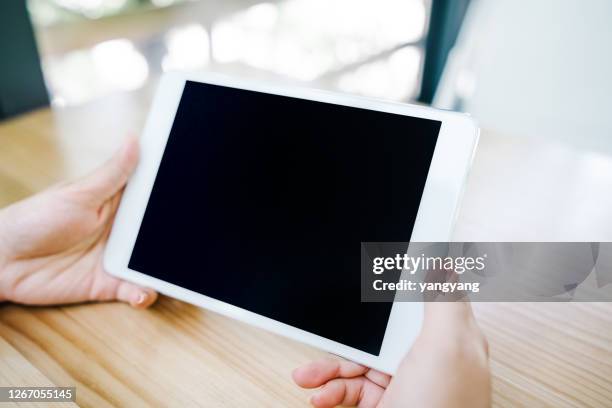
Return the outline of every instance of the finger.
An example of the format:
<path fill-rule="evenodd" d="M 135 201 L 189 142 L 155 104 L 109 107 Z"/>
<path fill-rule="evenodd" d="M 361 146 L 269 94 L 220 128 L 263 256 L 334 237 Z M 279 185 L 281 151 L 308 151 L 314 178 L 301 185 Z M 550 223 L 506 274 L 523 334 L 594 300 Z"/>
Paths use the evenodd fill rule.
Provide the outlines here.
<path fill-rule="evenodd" d="M 137 285 L 117 278 L 107 273 L 104 268 L 103 262 L 100 260 L 94 274 L 94 278 L 90 288 L 90 300 L 95 301 L 102 301 L 117 300 L 125 302 L 136 308 L 143 309 L 152 305 L 157 299 L 158 295 L 154 290 Z M 105 204 L 105 206 L 113 207 L 109 211 L 114 214 L 119 200 L 119 194 Z M 108 224 L 105 231 L 103 240 L 106 241 L 111 229 L 111 224 Z"/>
<path fill-rule="evenodd" d="M 146 308 L 153 304 L 157 298 L 157 294 L 154 290 L 138 286 L 138 285 L 124 281 L 108 274 L 104 269 L 101 261 L 95 273 L 89 291 L 88 300 L 93 301 L 108 301 L 117 300 L 128 303 L 137 308 Z"/>
<path fill-rule="evenodd" d="M 295 370 L 292 375 L 296 384 L 304 388 L 316 388 L 331 380 L 339 377 L 348 378 L 360 376 L 367 372 L 368 368 L 352 362 L 343 360 L 333 360 L 327 359 L 310 363 Z"/>
<path fill-rule="evenodd" d="M 118 286 L 116 292 L 116 299 L 123 302 L 128 303 L 133 307 L 140 309 L 144 309 L 152 305 L 156 300 L 158 296 L 156 292 L 151 289 L 142 287 L 132 283 L 124 281 L 121 281 Z"/>
<path fill-rule="evenodd" d="M 337 378 L 328 382 L 316 393 L 311 397 L 310 401 L 312 405 L 318 408 L 331 408 L 339 405 L 350 406 L 356 406 L 359 402 L 359 398 L 365 381 L 366 381 L 364 377 L 349 378 L 351 379 Z"/>
<path fill-rule="evenodd" d="M 102 203 L 113 196 L 124 187 L 135 168 L 138 161 L 138 143 L 136 138 L 130 137 L 116 154 L 104 164 L 91 174 L 75 184 L 74 187 L 88 194 L 96 204 Z"/>
<path fill-rule="evenodd" d="M 385 389 L 369 381 L 364 376 L 346 379 L 342 378 L 335 379 L 327 383 L 315 394 L 310 399 L 311 404 L 317 408 L 323 408 L 334 407 L 339 405 L 346 406 L 358 406 L 361 408 L 375 408 L 381 400 L 384 393 Z"/>
<path fill-rule="evenodd" d="M 388 386 L 391 380 L 391 376 L 389 375 L 373 369 L 369 369 L 365 374 L 365 377 L 374 383 L 378 385 L 383 388 L 389 387 Z"/>

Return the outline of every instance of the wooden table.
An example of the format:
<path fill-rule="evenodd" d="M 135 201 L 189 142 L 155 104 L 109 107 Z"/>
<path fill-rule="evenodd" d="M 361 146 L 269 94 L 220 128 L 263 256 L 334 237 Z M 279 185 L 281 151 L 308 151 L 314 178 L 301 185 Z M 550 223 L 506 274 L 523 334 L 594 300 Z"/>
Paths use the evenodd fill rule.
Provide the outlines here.
<path fill-rule="evenodd" d="M 6 305 L 0 307 L 0 385 L 77 385 L 77 404 L 84 406 L 165 406 L 292 407 L 307 406 L 308 393 L 293 386 L 289 374 L 295 366 L 324 355 L 316 350 L 169 298 L 163 298 L 149 311 L 135 311 L 120 303 L 41 308 Z M 454 236 L 455 240 L 575 240 L 612 241 L 612 159 L 554 143 L 505 137 L 484 131 Z M 502 407 L 612 407 L 612 304 L 483 303 L 474 305 L 480 322 L 490 341 L 495 405 Z M 0 124 L 0 207 L 29 195 L 59 180 L 74 178 L 94 168 L 112 153 L 126 133 L 141 130 L 150 95 L 145 91 L 112 96 L 82 107 L 40 111 Z"/>

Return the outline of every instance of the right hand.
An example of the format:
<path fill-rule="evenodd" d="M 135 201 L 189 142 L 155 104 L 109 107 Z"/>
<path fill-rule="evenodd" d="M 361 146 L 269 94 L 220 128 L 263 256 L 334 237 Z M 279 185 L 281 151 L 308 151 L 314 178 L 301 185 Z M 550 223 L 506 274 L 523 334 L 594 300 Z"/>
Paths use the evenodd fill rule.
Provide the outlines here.
<path fill-rule="evenodd" d="M 326 408 L 340 405 L 367 408 L 381 407 L 482 408 L 491 406 L 491 379 L 488 364 L 488 346 L 485 338 L 477 325 L 469 302 L 425 302 L 424 324 L 420 334 L 393 377 L 380 372 L 348 361 L 328 360 L 317 361 L 296 369 L 293 374 L 294 381 L 300 386 L 306 388 L 322 387 L 311 398 L 311 404 L 318 408 Z"/>

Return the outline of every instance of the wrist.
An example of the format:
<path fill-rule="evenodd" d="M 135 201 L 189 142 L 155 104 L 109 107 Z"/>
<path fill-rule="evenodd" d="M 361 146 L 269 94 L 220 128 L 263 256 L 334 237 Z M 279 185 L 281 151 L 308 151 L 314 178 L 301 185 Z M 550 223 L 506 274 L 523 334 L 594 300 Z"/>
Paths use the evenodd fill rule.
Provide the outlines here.
<path fill-rule="evenodd" d="M 422 331 L 425 333 L 433 333 L 436 335 L 443 332 L 445 341 L 453 342 L 466 337 L 468 338 L 480 335 L 480 331 L 473 313 L 470 302 L 430 302 L 425 304 L 424 321 Z"/>
<path fill-rule="evenodd" d="M 466 321 L 474 319 L 470 301 L 438 302 L 434 301 L 432 302 L 426 302 L 424 306 L 425 320 L 428 321 L 439 321 L 464 323 Z"/>

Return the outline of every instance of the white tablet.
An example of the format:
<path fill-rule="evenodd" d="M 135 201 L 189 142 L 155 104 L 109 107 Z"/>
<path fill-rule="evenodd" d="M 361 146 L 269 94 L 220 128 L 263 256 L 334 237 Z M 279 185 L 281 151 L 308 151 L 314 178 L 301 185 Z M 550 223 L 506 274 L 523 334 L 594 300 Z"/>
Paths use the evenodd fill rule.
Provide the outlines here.
<path fill-rule="evenodd" d="M 360 242 L 449 241 L 457 207 L 478 138 L 478 129 L 468 116 L 434 109 L 308 89 L 272 85 L 201 73 L 165 75 L 161 82 L 141 140 L 141 160 L 124 193 L 105 254 L 105 269 L 114 275 L 155 289 L 159 292 L 297 340 L 391 374 L 421 328 L 422 304 L 360 302 Z"/>

